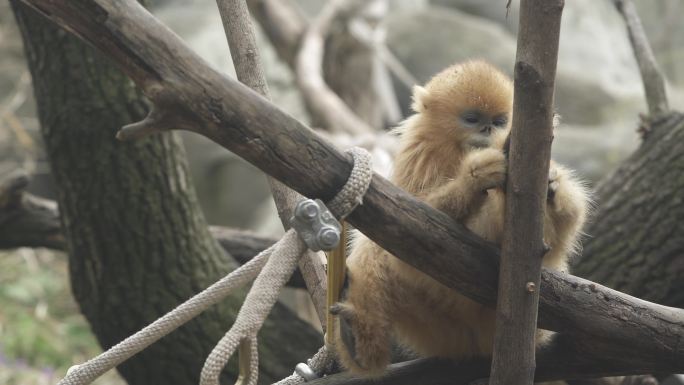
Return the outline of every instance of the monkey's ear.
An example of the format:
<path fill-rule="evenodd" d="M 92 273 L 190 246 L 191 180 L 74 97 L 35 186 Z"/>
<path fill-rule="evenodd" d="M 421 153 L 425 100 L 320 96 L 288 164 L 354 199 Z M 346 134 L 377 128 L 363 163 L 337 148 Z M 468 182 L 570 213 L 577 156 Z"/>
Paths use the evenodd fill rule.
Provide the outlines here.
<path fill-rule="evenodd" d="M 428 91 L 423 87 L 417 85 L 413 87 L 413 98 L 412 109 L 416 112 L 421 113 L 427 110 L 427 105 Z"/>

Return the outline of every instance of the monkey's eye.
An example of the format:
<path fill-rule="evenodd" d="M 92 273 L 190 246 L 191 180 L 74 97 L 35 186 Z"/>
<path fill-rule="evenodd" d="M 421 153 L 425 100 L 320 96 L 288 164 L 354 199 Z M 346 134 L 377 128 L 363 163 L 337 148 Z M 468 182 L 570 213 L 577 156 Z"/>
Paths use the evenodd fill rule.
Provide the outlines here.
<path fill-rule="evenodd" d="M 462 117 L 461 117 L 463 121 L 469 124 L 475 124 L 479 123 L 480 119 L 478 115 L 478 114 L 472 112 L 464 114 Z"/>
<path fill-rule="evenodd" d="M 496 126 L 504 126 L 507 122 L 507 118 L 503 117 L 499 117 L 499 118 L 494 119 L 492 123 Z"/>

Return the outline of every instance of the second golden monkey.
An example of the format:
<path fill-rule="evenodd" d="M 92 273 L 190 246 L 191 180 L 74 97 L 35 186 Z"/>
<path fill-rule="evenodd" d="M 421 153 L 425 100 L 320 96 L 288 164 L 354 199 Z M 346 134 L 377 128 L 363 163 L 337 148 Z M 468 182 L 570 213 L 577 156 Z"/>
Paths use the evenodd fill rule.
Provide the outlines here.
<path fill-rule="evenodd" d="M 511 80 L 492 66 L 482 61 L 473 61 L 452 66 L 437 74 L 424 87 L 414 87 L 413 106 L 415 113 L 398 127 L 401 146 L 395 162 L 392 182 L 436 208 L 443 211 L 485 239 L 500 245 L 503 232 L 505 195 L 502 189 L 506 175 L 506 162 L 503 147 L 510 128 L 513 90 Z M 393 335 L 400 343 L 421 356 L 436 356 L 455 359 L 491 355 L 496 312 L 455 292 L 393 256 L 365 237 L 359 236 L 354 242 L 347 264 L 350 282 L 345 300 L 333 309 L 343 320 L 342 334 L 337 337 L 338 352 L 343 365 L 354 372 L 369 375 L 380 374 L 390 361 L 390 340 Z M 543 258 L 543 266 L 566 271 L 568 258 L 577 249 L 577 238 L 586 216 L 588 198 L 584 188 L 567 169 L 553 162 L 550 167 L 548 204 L 545 211 L 544 240 L 551 248 Z M 540 331 L 537 337 L 538 343 L 546 339 L 548 334 Z"/>

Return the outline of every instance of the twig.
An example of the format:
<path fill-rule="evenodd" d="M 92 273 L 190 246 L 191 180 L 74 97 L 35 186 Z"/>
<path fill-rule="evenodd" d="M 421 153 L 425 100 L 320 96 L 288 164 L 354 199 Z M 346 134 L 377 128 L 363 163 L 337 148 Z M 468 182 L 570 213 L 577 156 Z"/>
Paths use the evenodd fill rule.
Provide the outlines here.
<path fill-rule="evenodd" d="M 356 0 L 331 0 L 309 26 L 304 36 L 296 61 L 296 77 L 307 107 L 313 118 L 321 122 L 322 128 L 335 132 L 346 132 L 352 134 L 359 134 L 375 130 L 358 117 L 325 83 L 322 67 L 323 63 L 325 39 L 334 20 L 343 11 L 348 9 L 351 4 L 360 2 Z"/>
<path fill-rule="evenodd" d="M 306 196 L 330 200 L 345 182 L 351 170 L 351 160 L 306 127 L 245 86 L 215 71 L 135 1 L 93 0 L 22 0 L 59 25 L 65 27 L 107 54 L 146 92 L 151 80 L 163 85 L 174 98 L 178 113 L 194 123 L 193 130 L 212 139 Z M 539 326 L 550 330 L 573 332 L 572 342 L 582 348 L 555 351 L 548 357 L 559 360 L 543 363 L 555 370 L 563 366 L 577 377 L 635 374 L 654 372 L 682 372 L 684 368 L 684 346 L 680 343 L 684 333 L 684 311 L 644 301 L 574 276 L 543 269 L 540 290 L 540 309 Z M 360 206 L 346 219 L 378 244 L 405 262 L 474 300 L 492 306 L 496 299 L 497 248 L 468 231 L 445 214 L 428 206 L 376 175 Z M 625 349 L 630 349 L 633 354 L 624 355 Z"/>
<path fill-rule="evenodd" d="M 254 29 L 245 0 L 216 0 L 220 12 L 231 53 L 237 76 L 240 81 L 270 100 L 271 98 L 256 42 Z M 323 329 L 325 332 L 326 318 L 326 271 L 321 259 L 317 253 L 308 252 L 299 260 L 299 269 L 302 274 Z M 275 179 L 268 177 L 269 184 L 282 225 L 287 231 L 290 227 L 289 220 L 294 216 L 294 207 L 303 197 Z"/>
<path fill-rule="evenodd" d="M 553 134 L 553 97 L 563 0 L 521 0 L 520 18 L 515 68 L 514 103 L 510 141 L 509 164 L 506 192 L 506 204 L 496 314 L 496 322 L 491 377 L 489 383 L 493 385 L 517 384 L 522 385 L 533 383 L 535 367 L 535 341 L 542 256 L 547 252 L 543 241 L 544 221 L 544 207 L 546 203 L 551 145 Z"/>
<path fill-rule="evenodd" d="M 652 50 L 635 7 L 631 0 L 613 0 L 616 7 L 625 20 L 631 45 L 640 70 L 650 117 L 655 118 L 670 111 L 665 87 L 665 81 L 656 61 Z"/>

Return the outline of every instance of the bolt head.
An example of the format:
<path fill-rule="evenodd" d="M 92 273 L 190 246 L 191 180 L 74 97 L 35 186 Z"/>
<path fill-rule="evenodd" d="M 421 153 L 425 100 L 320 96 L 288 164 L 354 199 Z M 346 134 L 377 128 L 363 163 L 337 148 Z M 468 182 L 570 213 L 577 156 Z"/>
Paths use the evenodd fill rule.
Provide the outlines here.
<path fill-rule="evenodd" d="M 340 234 L 338 230 L 330 226 L 326 226 L 319 230 L 317 237 L 318 238 L 318 242 L 322 247 L 320 248 L 329 250 L 333 248 L 337 245 L 340 240 Z"/>

